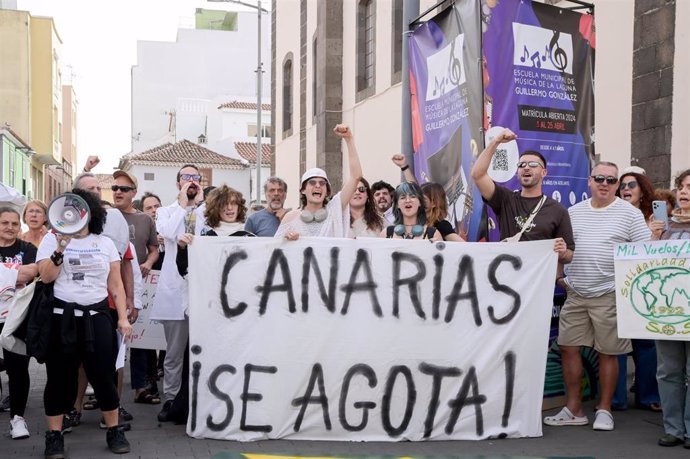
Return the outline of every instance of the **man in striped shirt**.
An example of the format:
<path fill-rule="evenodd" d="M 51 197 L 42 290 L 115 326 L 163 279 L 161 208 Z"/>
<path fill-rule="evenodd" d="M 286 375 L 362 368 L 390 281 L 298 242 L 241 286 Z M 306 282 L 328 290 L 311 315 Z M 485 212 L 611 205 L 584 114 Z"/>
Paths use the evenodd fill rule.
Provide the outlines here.
<path fill-rule="evenodd" d="M 632 349 L 629 339 L 618 339 L 616 312 L 614 271 L 614 244 L 650 240 L 651 233 L 641 212 L 628 202 L 616 197 L 615 193 L 618 180 L 618 168 L 614 163 L 600 162 L 594 168 L 588 180 L 592 198 L 572 206 L 569 210 L 575 240 L 576 250 L 567 271 L 567 277 L 557 279 L 567 292 L 567 300 L 560 313 L 558 343 L 561 349 L 563 375 L 566 387 L 566 405 L 557 415 L 544 418 L 544 424 L 556 426 L 573 425 L 586 425 L 589 421 L 583 410 L 580 393 L 580 386 L 583 369 L 580 352 L 581 346 L 595 347 L 599 354 L 599 380 L 601 393 L 593 425 L 594 430 L 613 430 L 614 422 L 610 410 L 618 373 L 617 355 L 629 353 Z"/>

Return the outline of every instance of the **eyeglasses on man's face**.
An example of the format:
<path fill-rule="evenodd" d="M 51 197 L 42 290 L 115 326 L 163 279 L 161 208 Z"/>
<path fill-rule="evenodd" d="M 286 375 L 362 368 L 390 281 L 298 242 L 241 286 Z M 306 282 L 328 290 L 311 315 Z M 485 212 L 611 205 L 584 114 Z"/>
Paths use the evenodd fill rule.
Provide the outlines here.
<path fill-rule="evenodd" d="M 182 180 L 187 181 L 200 181 L 201 177 L 201 175 L 197 174 L 181 174 L 180 177 Z"/>
<path fill-rule="evenodd" d="M 595 175 L 591 176 L 591 177 L 596 183 L 601 184 L 605 182 L 609 185 L 613 185 L 617 183 L 618 182 L 618 178 L 613 176 Z"/>
<path fill-rule="evenodd" d="M 637 181 L 632 180 L 634 181 L 625 182 L 621 182 L 620 187 L 619 186 L 620 191 L 623 191 L 626 187 L 631 190 L 635 189 L 638 185 Z"/>
<path fill-rule="evenodd" d="M 119 191 L 124 192 L 129 192 L 135 190 L 136 188 L 129 186 L 112 185 L 111 188 L 112 191 L 115 192 Z"/>
<path fill-rule="evenodd" d="M 537 161 L 522 161 L 517 164 L 518 169 L 522 169 L 529 166 L 531 168 L 544 167 L 543 164 Z"/>

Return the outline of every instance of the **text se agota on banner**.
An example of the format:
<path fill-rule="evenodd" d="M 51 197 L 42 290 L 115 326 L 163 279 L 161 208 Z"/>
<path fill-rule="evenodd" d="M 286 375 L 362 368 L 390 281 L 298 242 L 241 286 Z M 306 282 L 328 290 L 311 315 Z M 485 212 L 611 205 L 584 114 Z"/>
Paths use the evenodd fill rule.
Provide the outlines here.
<path fill-rule="evenodd" d="M 497 394 L 494 380 L 490 392 L 481 391 L 480 378 L 475 367 L 471 366 L 466 370 L 453 366 L 438 366 L 423 361 L 414 369 L 404 365 L 395 365 L 390 368 L 386 376 L 378 415 L 384 432 L 391 438 L 399 437 L 405 433 L 417 409 L 424 410 L 423 438 L 429 438 L 433 432 L 437 414 L 441 401 L 440 392 L 444 379 L 459 378 L 459 387 L 455 397 L 447 402 L 449 413 L 443 430 L 447 436 L 452 434 L 464 408 L 472 409 L 476 436 L 481 437 L 484 433 L 484 415 L 482 406 L 489 401 L 488 395 L 502 398 L 503 406 L 500 422 L 501 427 L 508 427 L 513 403 L 515 378 L 516 354 L 508 352 L 502 357 L 505 373 L 504 393 Z M 250 404 L 259 403 L 265 397 L 261 393 L 253 392 L 250 386 L 252 377 L 269 377 L 279 372 L 279 367 L 245 364 L 243 377 L 235 374 L 239 371 L 233 366 L 228 364 L 216 366 L 208 377 L 207 388 L 211 395 L 224 405 L 224 416 L 216 419 L 210 414 L 200 421 L 197 411 L 200 376 L 203 364 L 196 360 L 192 365 L 192 382 L 190 422 L 191 432 L 196 431 L 198 422 L 203 422 L 209 430 L 219 432 L 227 429 L 235 414 L 235 405 L 230 395 L 224 391 L 218 380 L 227 376 L 243 378 L 243 389 L 239 399 L 241 406 L 239 430 L 246 432 L 272 432 L 272 424 L 251 424 Z M 340 375 L 342 380 L 337 406 L 337 417 L 341 428 L 349 433 L 363 431 L 369 423 L 369 411 L 377 409 L 378 403 L 372 400 L 349 399 L 351 383 L 357 378 L 363 378 L 372 390 L 379 384 L 379 377 L 372 367 L 362 362 L 350 367 L 344 376 Z M 308 382 L 301 396 L 286 400 L 295 410 L 293 432 L 300 432 L 307 409 L 321 410 L 324 430 L 329 431 L 334 429 L 331 419 L 333 400 L 329 400 L 327 393 L 326 376 L 321 364 L 315 363 L 312 367 Z M 392 419 L 392 407 L 394 403 L 404 403 L 404 413 L 399 421 Z M 356 419 L 354 415 L 348 419 L 348 406 L 360 412 Z M 195 355 L 202 354 L 200 346 L 192 346 L 191 352 Z M 429 390 L 428 394 L 418 394 L 418 385 Z M 429 401 L 425 407 L 416 402 L 418 397 Z M 498 425 L 499 419 L 488 419 L 489 423 Z M 417 378 L 431 378 L 420 383 Z M 414 378 L 413 369 L 421 373 Z"/>

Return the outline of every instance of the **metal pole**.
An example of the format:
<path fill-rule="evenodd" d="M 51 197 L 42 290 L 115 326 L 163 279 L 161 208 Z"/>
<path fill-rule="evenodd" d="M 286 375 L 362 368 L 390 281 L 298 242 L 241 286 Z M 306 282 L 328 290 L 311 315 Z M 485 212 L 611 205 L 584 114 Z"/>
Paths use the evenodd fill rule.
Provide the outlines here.
<path fill-rule="evenodd" d="M 404 0 L 403 5 L 403 23 L 401 80 L 402 82 L 402 103 L 401 152 L 405 157 L 412 170 L 414 170 L 411 119 L 411 100 L 409 70 L 408 53 L 408 38 L 410 34 L 410 23 L 419 13 L 419 0 Z"/>
<path fill-rule="evenodd" d="M 261 29 L 262 11 L 261 0 L 258 0 L 257 11 L 258 38 L 257 49 L 257 124 L 256 169 L 256 207 L 261 206 L 261 169 L 262 147 L 262 75 L 261 44 Z"/>

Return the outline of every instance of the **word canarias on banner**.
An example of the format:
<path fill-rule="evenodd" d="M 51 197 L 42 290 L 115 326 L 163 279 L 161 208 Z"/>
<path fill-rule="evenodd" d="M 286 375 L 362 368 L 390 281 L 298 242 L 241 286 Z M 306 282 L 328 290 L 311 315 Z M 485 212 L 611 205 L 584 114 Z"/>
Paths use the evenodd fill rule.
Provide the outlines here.
<path fill-rule="evenodd" d="M 197 238 L 190 251 L 190 293 L 191 405 L 187 433 L 193 437 L 242 440 L 273 438 L 374 441 L 541 436 L 541 403 L 556 258 L 551 240 L 514 244 L 431 243 L 424 241 L 320 239 L 306 238 L 293 242 L 255 238 Z"/>
<path fill-rule="evenodd" d="M 619 336 L 629 338 L 690 340 L 690 243 L 686 240 L 618 244 L 615 249 L 615 272 Z"/>

